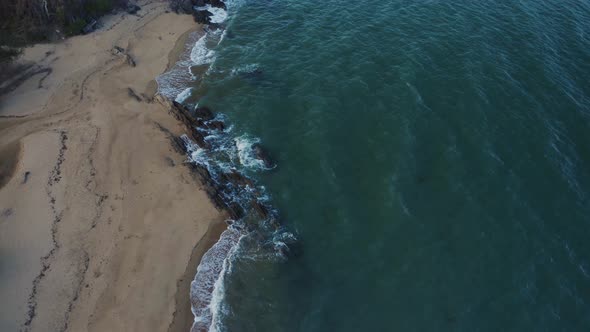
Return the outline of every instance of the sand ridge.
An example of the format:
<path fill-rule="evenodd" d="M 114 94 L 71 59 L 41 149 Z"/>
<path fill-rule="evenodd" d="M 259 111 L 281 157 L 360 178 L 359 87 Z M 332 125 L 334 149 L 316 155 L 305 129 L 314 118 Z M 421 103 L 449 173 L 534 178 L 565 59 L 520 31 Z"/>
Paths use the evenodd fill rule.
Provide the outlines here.
<path fill-rule="evenodd" d="M 68 39 L 56 44 L 38 45 L 25 50 L 23 58 L 52 68 L 52 72 L 39 83 L 40 77 L 33 77 L 0 100 L 0 153 L 16 160 L 2 169 L 7 179 L 0 192 L 0 263 L 6 272 L 0 278 L 0 330 L 47 331 L 170 331 L 182 330 L 183 320 L 192 318 L 183 294 L 186 281 L 194 276 L 195 263 L 203 248 L 195 248 L 210 226 L 223 224 L 225 215 L 213 206 L 194 175 L 183 164 L 186 158 L 171 147 L 167 133 L 182 134 L 183 126 L 168 113 L 167 106 L 153 99 L 155 77 L 164 71 L 169 64 L 170 51 L 183 49 L 176 44 L 180 37 L 201 28 L 194 23 L 191 16 L 167 13 L 167 2 L 138 2 L 142 9 L 137 15 L 118 14 L 105 18 L 101 30 L 91 34 Z M 204 241 L 211 242 L 211 233 Z"/>

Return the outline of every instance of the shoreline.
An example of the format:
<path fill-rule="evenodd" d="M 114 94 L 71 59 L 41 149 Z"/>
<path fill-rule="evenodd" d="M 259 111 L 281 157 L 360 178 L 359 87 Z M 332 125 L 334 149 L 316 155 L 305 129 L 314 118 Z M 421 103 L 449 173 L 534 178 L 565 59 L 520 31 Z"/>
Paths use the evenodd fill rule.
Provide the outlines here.
<path fill-rule="evenodd" d="M 173 315 L 173 319 L 168 329 L 169 332 L 178 332 L 182 331 L 186 332 L 190 331 L 195 318 L 192 312 L 190 293 L 191 283 L 195 276 L 198 267 L 205 253 L 217 243 L 224 230 L 228 228 L 225 221 L 222 222 L 218 221 L 209 224 L 209 228 L 205 234 L 198 242 L 193 249 L 191 255 L 190 259 L 184 274 L 184 277 L 178 280 L 177 285 L 178 290 L 175 297 L 176 309 Z"/>
<path fill-rule="evenodd" d="M 12 273 L 22 281 L 16 293 L 4 298 L 0 327 L 18 327 L 26 331 L 50 329 L 63 330 L 105 330 L 186 331 L 193 321 L 188 290 L 201 257 L 217 240 L 225 227 L 226 213 L 211 203 L 197 174 L 188 167 L 181 166 L 187 155 L 175 153 L 168 136 L 161 128 L 177 137 L 188 129 L 174 118 L 164 104 L 153 101 L 155 78 L 174 64 L 180 56 L 190 33 L 202 29 L 190 16 L 165 13 L 168 3 L 140 2 L 142 9 L 137 17 L 120 13 L 105 18 L 105 28 L 88 35 L 73 37 L 60 43 L 37 45 L 25 50 L 24 59 L 36 60 L 46 58 L 42 64 L 52 66 L 52 72 L 38 89 L 38 81 L 33 77 L 3 98 L 0 105 L 0 137 L 6 142 L 17 142 L 20 148 L 15 166 L 7 166 L 6 184 L 0 188 L 1 229 L 5 240 L 12 236 L 18 238 L 3 243 L 1 249 L 4 254 L 12 252 L 31 262 L 26 275 L 36 276 L 32 281 L 17 268 Z M 0 280 L 2 294 L 15 285 L 13 280 Z M 28 243 L 39 243 L 38 248 L 25 254 L 22 250 L 29 247 Z M 125 57 L 112 51 L 114 45 L 125 49 Z M 168 52 L 163 58 L 161 50 L 149 46 L 151 42 Z M 23 217 L 38 225 L 23 225 Z M 0 147 L 1 154 L 5 156 L 5 144 Z M 18 232 L 10 227 L 22 224 Z"/>

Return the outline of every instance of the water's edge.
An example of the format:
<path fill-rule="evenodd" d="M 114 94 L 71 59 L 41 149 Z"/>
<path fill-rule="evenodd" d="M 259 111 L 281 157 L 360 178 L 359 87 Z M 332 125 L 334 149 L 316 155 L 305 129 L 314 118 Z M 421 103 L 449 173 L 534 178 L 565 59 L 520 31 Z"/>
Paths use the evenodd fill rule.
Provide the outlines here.
<path fill-rule="evenodd" d="M 290 255 L 290 247 L 297 240 L 293 234 L 286 232 L 279 221 L 278 211 L 271 206 L 266 190 L 244 172 L 268 171 L 276 166 L 257 138 L 252 138 L 245 134 L 239 135 L 232 132 L 232 126 L 226 124 L 225 116 L 190 100 L 199 90 L 192 87 L 207 75 L 215 59 L 213 50 L 207 47 L 207 43 L 220 44 L 225 34 L 223 22 L 227 19 L 226 8 L 205 7 L 194 7 L 195 12 L 212 12 L 209 22 L 204 22 L 203 33 L 193 33 L 185 38 L 186 46 L 185 52 L 179 56 L 175 64 L 169 63 L 168 70 L 157 78 L 158 92 L 155 98 L 183 125 L 185 134 L 179 136 L 166 132 L 175 150 L 187 156 L 186 164 L 200 181 L 213 204 L 227 215 L 226 225 L 217 225 L 195 246 L 184 279 L 177 284 L 177 311 L 169 328 L 188 330 L 187 315 L 182 313 L 186 306 L 185 298 L 178 298 L 186 295 L 189 274 L 194 273 L 194 267 L 199 259 L 194 278 L 190 284 L 190 305 L 194 319 L 190 331 L 214 331 L 221 325 L 219 313 L 223 311 L 225 276 L 231 271 L 231 258 L 238 249 L 241 238 L 250 237 L 261 244 L 274 256 L 284 259 Z"/>

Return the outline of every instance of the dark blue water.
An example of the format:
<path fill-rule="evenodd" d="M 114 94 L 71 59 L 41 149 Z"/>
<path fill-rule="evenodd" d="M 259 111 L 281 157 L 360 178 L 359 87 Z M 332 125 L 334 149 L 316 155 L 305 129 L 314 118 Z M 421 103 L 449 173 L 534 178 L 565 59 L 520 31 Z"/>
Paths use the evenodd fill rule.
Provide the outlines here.
<path fill-rule="evenodd" d="M 590 331 L 590 2 L 570 0 L 472 1 L 374 1 L 247 0 L 231 4 L 226 36 L 215 48 L 215 60 L 199 89 L 201 103 L 225 114 L 234 127 L 234 133 L 258 136 L 280 166 L 269 172 L 251 172 L 266 189 L 285 226 L 299 238 L 298 254 L 283 260 L 267 254 L 255 240 L 242 241 L 224 277 L 224 296 L 216 314 L 217 328 L 226 331 Z"/>

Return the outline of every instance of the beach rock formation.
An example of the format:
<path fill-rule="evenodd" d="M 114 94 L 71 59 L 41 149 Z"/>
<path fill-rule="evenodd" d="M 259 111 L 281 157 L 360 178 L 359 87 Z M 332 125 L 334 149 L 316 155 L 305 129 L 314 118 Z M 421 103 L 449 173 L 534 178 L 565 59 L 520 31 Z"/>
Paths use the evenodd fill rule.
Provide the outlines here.
<path fill-rule="evenodd" d="M 225 129 L 225 125 L 223 121 L 215 120 L 213 121 L 209 121 L 204 124 L 205 127 L 212 130 L 222 131 Z"/>
<path fill-rule="evenodd" d="M 193 2 L 190 0 L 172 0 L 170 4 L 172 10 L 177 13 L 190 14 L 194 13 L 193 12 Z"/>
<path fill-rule="evenodd" d="M 193 6 L 198 7 L 203 7 L 207 5 L 218 8 L 221 8 L 225 10 L 227 9 L 225 4 L 223 1 L 219 0 L 192 0 L 192 2 Z"/>
<path fill-rule="evenodd" d="M 213 14 L 210 12 L 206 10 L 195 10 L 197 9 L 193 10 L 193 17 L 195 21 L 196 22 L 202 24 L 208 24 L 211 22 L 211 18 L 210 18 Z"/>
<path fill-rule="evenodd" d="M 196 118 L 206 121 L 208 120 L 212 120 L 214 117 L 214 115 L 212 111 L 207 107 L 197 107 L 194 112 Z"/>
<path fill-rule="evenodd" d="M 224 9 L 225 10 L 227 9 L 225 3 L 223 1 L 219 0 L 207 0 L 207 1 L 211 6 Z"/>
<path fill-rule="evenodd" d="M 252 150 L 254 155 L 256 159 L 261 160 L 266 168 L 273 168 L 277 165 L 276 164 L 271 158 L 268 153 L 259 143 L 256 143 L 252 145 Z"/>

